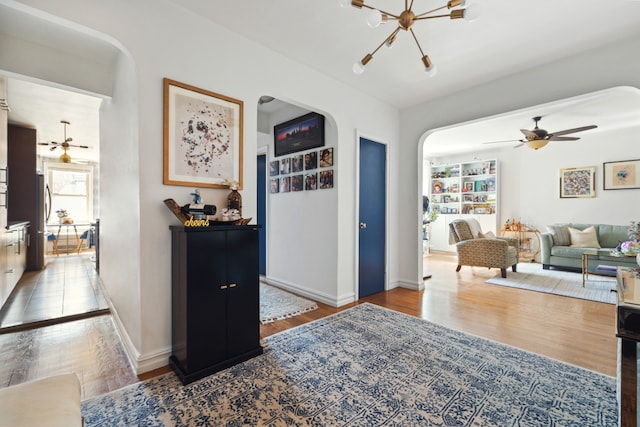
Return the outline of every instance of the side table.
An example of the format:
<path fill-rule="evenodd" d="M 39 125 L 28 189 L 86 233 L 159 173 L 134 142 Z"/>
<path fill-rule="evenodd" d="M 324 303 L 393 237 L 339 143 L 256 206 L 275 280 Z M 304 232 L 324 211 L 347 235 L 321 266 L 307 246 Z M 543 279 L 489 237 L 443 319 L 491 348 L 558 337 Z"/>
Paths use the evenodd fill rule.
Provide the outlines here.
<path fill-rule="evenodd" d="M 506 236 L 513 235 L 518 240 L 520 249 L 519 258 L 523 261 L 535 262 L 535 258 L 538 253 L 540 253 L 541 248 L 540 241 L 540 234 L 537 229 L 523 226 L 518 230 L 508 230 L 504 228 L 500 230 L 500 236 Z"/>
<path fill-rule="evenodd" d="M 621 339 L 621 365 L 620 374 L 621 394 L 619 402 L 620 408 L 620 418 L 619 425 L 623 427 L 637 427 L 637 346 L 640 341 L 640 270 L 626 267 L 618 267 L 616 277 L 618 299 L 616 313 L 616 336 Z"/>

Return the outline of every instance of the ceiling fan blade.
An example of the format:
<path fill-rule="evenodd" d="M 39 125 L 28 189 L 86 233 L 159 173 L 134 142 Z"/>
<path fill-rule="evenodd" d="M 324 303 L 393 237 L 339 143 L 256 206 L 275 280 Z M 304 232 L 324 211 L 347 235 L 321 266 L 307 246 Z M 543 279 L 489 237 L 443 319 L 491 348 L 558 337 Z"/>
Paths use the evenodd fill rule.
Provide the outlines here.
<path fill-rule="evenodd" d="M 521 143 L 519 144 L 514 146 L 513 148 L 518 148 L 523 147 L 525 143 L 521 141 Z"/>
<path fill-rule="evenodd" d="M 564 130 L 550 133 L 549 135 L 552 136 L 559 136 L 573 133 L 580 132 L 592 129 L 597 128 L 597 125 L 590 125 L 588 126 L 587 126 L 571 129 Z"/>
<path fill-rule="evenodd" d="M 573 141 L 581 139 L 578 137 L 571 137 L 557 136 L 553 136 L 548 139 L 551 141 Z"/>
<path fill-rule="evenodd" d="M 512 140 L 508 140 L 496 141 L 483 142 L 482 144 L 489 144 L 500 143 L 513 142 L 517 142 L 522 140 L 513 139 Z"/>

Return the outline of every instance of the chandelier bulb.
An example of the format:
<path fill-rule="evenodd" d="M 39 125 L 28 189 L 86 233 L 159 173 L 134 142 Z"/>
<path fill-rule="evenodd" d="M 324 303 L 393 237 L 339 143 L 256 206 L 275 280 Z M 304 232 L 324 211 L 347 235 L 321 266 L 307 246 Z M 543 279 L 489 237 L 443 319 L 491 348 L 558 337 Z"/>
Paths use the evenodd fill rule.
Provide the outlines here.
<path fill-rule="evenodd" d="M 385 46 L 390 49 L 392 48 L 396 39 L 396 35 L 394 34 L 392 34 L 385 42 Z"/>
<path fill-rule="evenodd" d="M 425 67 L 425 71 L 429 77 L 433 77 L 437 73 L 437 69 L 435 65 L 433 64 L 428 56 L 429 55 L 424 55 L 421 59 Z"/>
<path fill-rule="evenodd" d="M 375 9 L 371 9 L 367 14 L 367 18 L 366 19 L 368 26 L 372 28 L 376 28 L 381 24 L 382 20 L 382 14 L 379 10 Z"/>
<path fill-rule="evenodd" d="M 359 75 L 360 75 L 364 72 L 365 68 L 365 64 L 364 66 L 361 61 L 357 61 L 359 62 L 354 63 L 353 68 L 352 67 L 354 74 Z"/>

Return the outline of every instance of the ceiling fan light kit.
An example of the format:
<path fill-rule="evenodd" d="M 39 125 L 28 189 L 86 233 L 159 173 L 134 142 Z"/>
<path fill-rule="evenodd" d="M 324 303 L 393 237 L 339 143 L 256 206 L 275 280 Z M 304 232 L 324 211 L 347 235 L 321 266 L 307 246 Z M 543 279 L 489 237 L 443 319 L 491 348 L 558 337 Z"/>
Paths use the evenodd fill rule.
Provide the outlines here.
<path fill-rule="evenodd" d="M 410 32 L 420 52 L 423 65 L 425 70 L 430 77 L 436 74 L 436 68 L 428 56 L 424 52 L 412 28 L 417 21 L 437 18 L 464 19 L 468 21 L 474 21 L 479 15 L 479 9 L 476 5 L 471 5 L 465 8 L 466 0 L 451 0 L 444 6 L 422 13 L 416 15 L 412 9 L 413 5 L 413 1 L 405 0 L 404 10 L 398 15 L 384 11 L 384 10 L 365 4 L 365 0 L 340 0 L 340 5 L 343 7 L 351 6 L 360 9 L 369 9 L 366 18 L 367 25 L 373 28 L 377 28 L 380 24 L 392 21 L 397 21 L 398 25 L 391 34 L 380 43 L 371 53 L 367 53 L 360 61 L 355 63 L 352 71 L 356 74 L 362 74 L 367 65 L 382 46 L 392 47 L 397 35 L 400 30 L 404 30 Z M 443 9 L 450 9 L 450 13 L 435 15 L 433 14 Z"/>
<path fill-rule="evenodd" d="M 523 129 L 519 129 L 526 138 L 519 140 L 495 141 L 483 143 L 485 144 L 500 143 L 507 142 L 521 142 L 513 148 L 518 148 L 525 145 L 535 150 L 545 147 L 550 141 L 576 141 L 580 139 L 579 137 L 567 136 L 563 136 L 570 134 L 580 132 L 597 128 L 597 125 L 591 125 L 554 132 L 548 132 L 544 129 L 538 127 L 538 123 L 542 118 L 542 116 L 536 116 L 531 119 L 535 122 L 535 126 L 533 130 Z"/>

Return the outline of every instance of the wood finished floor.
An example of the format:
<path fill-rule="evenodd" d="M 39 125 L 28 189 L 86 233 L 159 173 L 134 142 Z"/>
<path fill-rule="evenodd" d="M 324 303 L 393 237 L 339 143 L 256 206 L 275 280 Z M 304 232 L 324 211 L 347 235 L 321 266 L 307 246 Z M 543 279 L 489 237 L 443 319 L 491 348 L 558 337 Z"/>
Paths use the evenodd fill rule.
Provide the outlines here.
<path fill-rule="evenodd" d="M 108 305 L 99 285 L 99 277 L 95 269 L 95 262 L 91 260 L 95 252 L 91 251 L 79 254 L 73 253 L 68 255 L 50 256 L 46 257 L 46 267 L 40 271 L 29 271 L 24 273 L 10 297 L 0 310 L 0 334 L 26 329 L 35 325 L 42 326 L 89 316 L 91 314 L 104 314 L 108 309 Z"/>
<path fill-rule="evenodd" d="M 358 303 L 369 302 L 425 319 L 442 325 L 540 354 L 611 376 L 615 376 L 616 370 L 615 305 L 606 304 L 485 284 L 485 280 L 496 274 L 496 270 L 464 267 L 459 273 L 455 272 L 455 257 L 433 254 L 425 259 L 425 271 L 433 275 L 425 284 L 426 290 L 418 292 L 400 288 L 367 297 Z M 81 380 L 83 400 L 169 371 L 164 368 L 138 376 L 133 373 L 114 328 L 110 314 L 33 330 L 0 335 L 0 388 L 60 373 L 76 372 Z M 265 337 L 343 310 L 353 306 L 357 303 L 338 308 L 319 303 L 319 309 L 292 318 L 261 325 L 261 337 Z"/>

